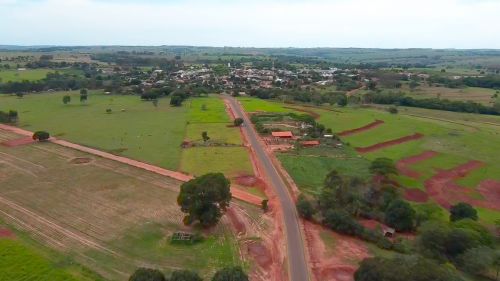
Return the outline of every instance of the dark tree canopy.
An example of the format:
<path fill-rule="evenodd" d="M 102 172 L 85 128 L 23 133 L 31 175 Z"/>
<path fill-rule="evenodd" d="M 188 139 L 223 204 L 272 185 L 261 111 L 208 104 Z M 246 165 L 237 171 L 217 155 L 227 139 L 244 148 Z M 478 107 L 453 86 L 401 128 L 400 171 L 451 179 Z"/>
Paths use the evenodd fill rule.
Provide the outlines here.
<path fill-rule="evenodd" d="M 224 268 L 216 272 L 217 273 L 213 276 L 212 281 L 248 281 L 249 279 L 247 275 L 240 266 L 235 266 L 237 267 L 230 267 Z"/>
<path fill-rule="evenodd" d="M 63 96 L 62 100 L 64 104 L 67 104 L 71 102 L 71 96 L 67 95 Z"/>
<path fill-rule="evenodd" d="M 187 214 L 184 220 L 184 224 L 190 224 L 196 221 L 200 222 L 202 226 L 207 227 L 215 225 L 226 210 L 232 197 L 230 191 L 230 181 L 221 173 L 210 173 L 191 180 L 181 185 L 181 190 L 177 200 L 178 203 L 181 207 L 182 212 Z"/>
<path fill-rule="evenodd" d="M 453 221 L 452 222 L 468 218 L 468 219 L 477 220 L 478 218 L 477 211 L 469 204 L 461 202 L 461 203 L 454 205 L 450 208 L 450 221 Z"/>
<path fill-rule="evenodd" d="M 144 268 L 139 268 L 130 276 L 129 281 L 166 281 L 164 274 L 160 271 L 156 269 Z"/>
<path fill-rule="evenodd" d="M 296 205 L 297 209 L 298 212 L 300 216 L 306 219 L 311 219 L 315 212 L 315 210 L 310 201 L 309 201 L 302 195 L 301 194 L 298 198 Z"/>
<path fill-rule="evenodd" d="M 360 266 L 354 276 L 356 281 L 463 281 L 454 270 L 438 264 L 434 261 L 423 258 L 419 256 L 399 256 L 392 259 L 388 259 L 380 257 L 372 258 L 368 258 L 362 261 Z"/>
<path fill-rule="evenodd" d="M 245 121 L 241 118 L 235 118 L 233 122 L 235 127 L 236 125 L 237 127 L 241 126 L 244 122 Z"/>
<path fill-rule="evenodd" d="M 372 173 L 381 175 L 386 176 L 391 174 L 396 175 L 398 174 L 398 171 L 395 165 L 393 160 L 388 158 L 377 158 L 371 163 L 370 170 Z"/>
<path fill-rule="evenodd" d="M 188 270 L 178 270 L 173 272 L 168 280 L 169 281 L 203 281 L 203 279 L 195 272 Z"/>
<path fill-rule="evenodd" d="M 389 226 L 393 227 L 398 231 L 410 231 L 414 229 L 416 213 L 414 209 L 412 208 L 410 204 L 405 201 L 399 199 L 391 202 L 388 207 L 386 211 L 385 221 Z"/>
<path fill-rule="evenodd" d="M 44 141 L 49 139 L 50 138 L 50 134 L 48 132 L 44 131 L 37 131 L 32 135 L 33 140 Z"/>

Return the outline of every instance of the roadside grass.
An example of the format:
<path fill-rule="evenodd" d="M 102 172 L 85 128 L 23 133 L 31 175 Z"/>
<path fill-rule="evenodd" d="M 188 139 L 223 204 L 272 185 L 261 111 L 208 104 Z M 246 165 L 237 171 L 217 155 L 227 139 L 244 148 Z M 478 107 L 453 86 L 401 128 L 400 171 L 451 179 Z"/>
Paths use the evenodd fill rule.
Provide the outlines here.
<path fill-rule="evenodd" d="M 226 110 L 224 102 L 220 98 L 216 96 L 210 96 L 208 97 L 203 97 L 193 98 L 189 99 L 185 102 L 188 109 L 187 120 L 189 124 L 194 123 L 230 123 L 230 118 Z"/>
<path fill-rule="evenodd" d="M 323 182 L 326 175 L 333 170 L 337 170 L 340 174 L 368 179 L 371 175 L 368 169 L 370 162 L 361 157 L 357 157 L 357 154 L 350 148 L 342 148 L 342 149 L 326 147 L 320 148 L 310 148 L 302 149 L 297 153 L 292 152 L 284 153 L 278 153 L 277 157 L 291 176 L 301 190 L 310 194 L 319 194 L 323 186 Z"/>
<path fill-rule="evenodd" d="M 241 104 L 246 112 L 270 112 L 281 113 L 294 111 L 290 109 L 285 108 L 286 104 L 273 101 L 268 101 L 256 98 L 243 97 L 239 97 L 238 100 Z"/>
<path fill-rule="evenodd" d="M 229 123 L 191 123 L 187 125 L 186 134 L 185 138 L 191 141 L 199 142 L 203 142 L 202 136 L 202 132 L 206 131 L 210 138 L 209 142 L 223 144 L 233 144 L 240 145 L 243 143 L 241 137 L 239 128 L 233 127 L 227 127 L 232 125 Z"/>
<path fill-rule="evenodd" d="M 132 158 L 170 169 L 177 169 L 180 161 L 181 153 L 180 145 L 185 134 L 186 120 L 186 107 L 170 107 L 168 98 L 160 99 L 158 107 L 154 107 L 151 102 L 141 101 L 138 96 L 105 95 L 98 91 L 90 93 L 87 103 L 83 104 L 79 102 L 79 91 L 63 92 L 25 95 L 22 99 L 11 96 L 0 96 L 0 110 L 6 110 L 13 109 L 19 112 L 19 126 L 28 130 L 46 130 L 53 136 L 80 144 L 97 148 L 116 154 Z M 72 99 L 70 104 L 64 105 L 61 98 L 66 94 L 70 95 Z M 111 114 L 105 113 L 108 108 L 113 110 Z"/>
<path fill-rule="evenodd" d="M 53 72 L 57 71 L 56 70 L 50 69 L 35 69 L 19 70 L 16 69 L 12 70 L 0 70 L 0 76 L 1 82 L 6 83 L 10 81 L 13 82 L 19 82 L 24 80 L 33 81 L 44 79 L 48 73 Z"/>
<path fill-rule="evenodd" d="M 25 231 L 33 241 L 63 253 L 62 262 L 67 257 L 73 258 L 79 263 L 109 280 L 125 280 L 137 267 L 146 265 L 166 271 L 182 268 L 196 269 L 204 276 L 209 276 L 222 265 L 240 264 L 237 242 L 225 220 L 206 234 L 206 239 L 194 245 L 173 245 L 168 241 L 174 231 L 195 231 L 195 228 L 185 226 L 182 222 L 183 214 L 176 202 L 177 192 L 180 182 L 119 163 L 62 147 L 51 143 L 39 143 L 31 145 L 12 148 L 1 146 L 2 160 L 8 163 L 0 166 L 0 197 L 21 206 L 75 234 L 79 237 L 69 236 L 45 224 L 40 220 L 7 204 L 0 204 L 0 219 L 4 219 L 6 224 L 17 226 L 19 231 Z M 89 164 L 79 165 L 71 164 L 70 160 L 78 157 L 88 157 L 92 160 Z M 92 247 L 80 242 L 79 238 L 85 238 L 109 250 Z M 45 237 L 55 237 L 60 245 Z M 2 135 L 1 138 L 12 138 L 10 134 Z M 108 250 L 118 253 L 112 255 Z"/>
<path fill-rule="evenodd" d="M 253 175 L 253 168 L 249 157 L 248 150 L 244 147 L 222 147 L 208 146 L 206 147 L 195 147 L 184 149 L 183 152 L 181 166 L 180 170 L 198 176 L 212 172 L 219 172 L 223 173 L 228 177 L 233 177 L 244 174 L 245 175 Z"/>

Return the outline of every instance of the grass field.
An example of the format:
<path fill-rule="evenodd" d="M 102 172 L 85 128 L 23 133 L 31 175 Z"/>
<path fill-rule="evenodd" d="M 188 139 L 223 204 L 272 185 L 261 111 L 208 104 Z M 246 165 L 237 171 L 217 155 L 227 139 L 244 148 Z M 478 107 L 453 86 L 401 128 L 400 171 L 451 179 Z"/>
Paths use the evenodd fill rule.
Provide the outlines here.
<path fill-rule="evenodd" d="M 99 277 L 71 261 L 72 259 L 46 249 L 41 251 L 40 247 L 36 247 L 24 242 L 28 240 L 17 237 L 13 239 L 5 238 L 0 238 L 0 251 L 1 255 L 0 264 L 0 281 L 25 280 L 54 281 L 92 281 L 103 280 Z"/>
<path fill-rule="evenodd" d="M 463 89 L 457 88 L 455 89 L 451 88 L 422 85 L 413 91 L 411 91 L 405 83 L 401 90 L 405 91 L 407 95 L 416 98 L 435 98 L 446 99 L 454 101 L 472 101 L 486 105 L 491 106 L 499 98 L 492 98 L 493 95 L 496 94 L 496 90 L 483 88 L 469 87 Z"/>
<path fill-rule="evenodd" d="M 201 175 L 210 172 L 222 172 L 227 176 L 232 177 L 244 174 L 253 174 L 253 171 L 249 156 L 248 150 L 242 146 L 243 142 L 239 128 L 231 127 L 232 123 L 229 116 L 224 103 L 218 96 L 210 96 L 210 97 L 191 99 L 187 101 L 187 127 L 185 139 L 199 143 L 203 143 L 201 135 L 205 130 L 210 138 L 206 146 L 200 146 L 183 149 L 180 170 L 189 173 L 196 175 Z M 228 144 L 233 146 L 224 146 Z"/>
<path fill-rule="evenodd" d="M 145 265 L 162 269 L 166 272 L 178 268 L 188 268 L 198 271 L 205 276 L 209 276 L 217 269 L 223 266 L 241 264 L 239 257 L 237 243 L 225 219 L 214 229 L 210 231 L 204 241 L 194 245 L 174 245 L 169 242 L 169 236 L 175 231 L 188 230 L 182 223 L 183 216 L 176 203 L 177 192 L 180 182 L 109 160 L 98 158 L 49 143 L 41 143 L 11 148 L 0 145 L 0 219 L 22 232 L 27 232 L 32 239 L 61 253 L 110 280 L 125 280 L 136 267 Z M 77 165 L 72 162 L 76 157 L 87 158 L 91 162 Z M 13 134 L 0 132 L 0 141 L 16 138 Z"/>
<path fill-rule="evenodd" d="M 11 96 L 0 96 L 0 110 L 6 110 L 13 109 L 18 111 L 20 116 L 19 126 L 29 130 L 46 130 L 54 136 L 77 143 L 105 150 L 112 153 L 129 157 L 171 169 L 177 169 L 180 163 L 181 151 L 180 147 L 185 133 L 186 121 L 186 107 L 170 107 L 168 99 L 160 99 L 157 109 L 149 102 L 142 101 L 136 96 L 113 96 L 105 95 L 99 92 L 91 92 L 87 104 L 80 104 L 78 92 L 70 92 L 73 101 L 65 106 L 62 102 L 62 98 L 67 92 L 56 93 L 27 95 L 21 99 Z M 113 109 L 111 114 L 105 113 L 108 108 Z"/>
<path fill-rule="evenodd" d="M 40 80 L 46 77 L 47 73 L 51 72 L 55 72 L 55 70 L 51 69 L 28 69 L 26 70 L 0 70 L 0 82 L 1 82 L 5 83 L 10 81 L 13 82 L 17 82 L 25 80 L 33 81 Z"/>

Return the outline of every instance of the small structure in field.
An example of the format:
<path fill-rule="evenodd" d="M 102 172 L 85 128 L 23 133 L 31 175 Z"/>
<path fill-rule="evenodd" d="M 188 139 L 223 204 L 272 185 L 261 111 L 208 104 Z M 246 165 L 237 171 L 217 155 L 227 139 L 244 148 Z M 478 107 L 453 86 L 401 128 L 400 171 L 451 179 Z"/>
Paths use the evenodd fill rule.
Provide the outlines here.
<path fill-rule="evenodd" d="M 174 242 L 192 242 L 193 238 L 193 234 L 185 232 L 179 231 L 178 232 L 174 232 L 171 238 L 171 241 Z"/>
<path fill-rule="evenodd" d="M 312 147 L 320 145 L 320 141 L 318 140 L 310 140 L 306 141 L 301 141 L 300 144 L 305 147 Z"/>
<path fill-rule="evenodd" d="M 272 132 L 272 136 L 276 138 L 285 139 L 292 139 L 293 137 L 293 133 L 290 131 L 282 131 L 284 132 L 278 131 L 280 132 Z"/>

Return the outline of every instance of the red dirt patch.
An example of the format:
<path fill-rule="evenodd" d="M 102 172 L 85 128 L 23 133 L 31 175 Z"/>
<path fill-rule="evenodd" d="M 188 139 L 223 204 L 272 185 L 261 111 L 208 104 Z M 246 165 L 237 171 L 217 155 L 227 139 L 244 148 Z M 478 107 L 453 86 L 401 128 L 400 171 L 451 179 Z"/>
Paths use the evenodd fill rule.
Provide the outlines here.
<path fill-rule="evenodd" d="M 473 190 L 457 185 L 455 181 L 466 176 L 473 170 L 483 167 L 485 164 L 479 161 L 473 160 L 448 170 L 440 170 L 431 178 L 424 182 L 428 195 L 430 196 L 443 207 L 448 208 L 452 205 L 458 202 L 465 202 L 475 206 L 492 209 L 500 210 L 499 192 L 500 182 L 489 180 L 484 181 L 479 185 L 478 190 L 484 197 L 484 200 L 475 199 L 470 196 Z"/>
<path fill-rule="evenodd" d="M 417 189 L 407 189 L 404 194 L 404 199 L 405 199 L 409 201 L 421 203 L 424 203 L 428 201 L 429 197 L 427 193 L 421 190 Z"/>
<path fill-rule="evenodd" d="M 8 229 L 0 228 L 0 238 L 14 238 L 15 236 L 15 234 L 11 231 Z"/>
<path fill-rule="evenodd" d="M 384 148 L 411 141 L 420 139 L 425 136 L 424 135 L 419 133 L 415 133 L 415 134 L 388 141 L 384 142 L 378 143 L 374 145 L 366 147 L 359 147 L 355 149 L 360 153 L 367 153 L 375 151 Z"/>
<path fill-rule="evenodd" d="M 233 207 L 229 207 L 231 208 L 228 208 L 226 214 L 230 221 L 236 231 L 237 234 L 242 234 L 246 233 L 246 227 L 245 223 L 241 220 L 235 209 Z"/>
<path fill-rule="evenodd" d="M 273 263 L 271 255 L 268 249 L 260 242 L 251 242 L 253 243 L 249 243 L 247 247 L 249 255 L 253 257 L 253 258 L 261 268 L 266 269 L 268 269 L 272 264 Z"/>
<path fill-rule="evenodd" d="M 415 178 L 413 179 L 417 179 L 420 177 L 420 173 L 417 172 L 409 168 L 409 166 L 417 163 L 434 157 L 438 155 L 440 153 L 433 151 L 425 151 L 420 154 L 412 156 L 399 160 L 396 164 L 397 169 L 401 172 L 400 173 L 408 177 Z"/>
<path fill-rule="evenodd" d="M 242 175 L 244 176 L 240 176 L 235 179 L 237 184 L 244 186 L 251 187 L 258 185 L 260 181 L 257 177 L 249 175 Z"/>
<path fill-rule="evenodd" d="M 385 123 L 381 120 L 377 120 L 369 124 L 359 128 L 343 131 L 338 133 L 339 136 L 347 136 L 363 132 L 368 130 L 373 129 Z"/>
<path fill-rule="evenodd" d="M 30 144 L 37 142 L 31 137 L 24 137 L 22 138 L 16 139 L 3 142 L 2 145 L 9 147 L 13 147 Z"/>
<path fill-rule="evenodd" d="M 72 164 L 77 164 L 75 165 L 82 164 L 86 164 L 91 162 L 92 160 L 91 158 L 83 157 L 76 157 L 78 158 L 74 158 L 69 161 Z"/>

